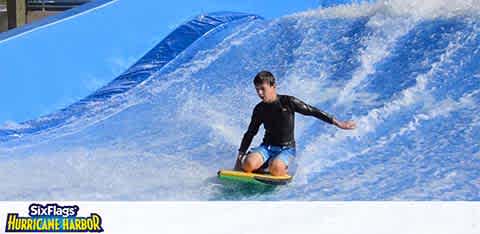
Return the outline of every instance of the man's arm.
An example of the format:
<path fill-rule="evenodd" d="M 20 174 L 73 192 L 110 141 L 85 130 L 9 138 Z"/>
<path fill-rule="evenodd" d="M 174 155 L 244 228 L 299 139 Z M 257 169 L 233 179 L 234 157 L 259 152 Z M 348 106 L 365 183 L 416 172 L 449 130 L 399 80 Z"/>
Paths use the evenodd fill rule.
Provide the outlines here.
<path fill-rule="evenodd" d="M 295 111 L 300 113 L 304 115 L 314 116 L 326 122 L 334 125 L 340 128 L 345 129 L 354 129 L 356 126 L 355 122 L 350 120 L 345 122 L 336 119 L 331 115 L 313 106 L 307 104 L 295 97 L 291 96 L 291 102 L 293 105 L 295 109 Z"/>
<path fill-rule="evenodd" d="M 309 116 L 313 116 L 326 122 L 332 124 L 334 124 L 334 117 L 331 115 L 313 106 L 307 104 L 295 97 L 291 96 L 291 102 L 293 105 L 295 112 L 301 113 L 301 114 Z"/>
<path fill-rule="evenodd" d="M 247 131 L 244 135 L 239 149 L 239 154 L 244 155 L 251 143 L 253 138 L 257 133 L 262 122 L 260 117 L 259 115 L 259 111 L 257 107 L 255 107 L 253 111 L 250 123 Z"/>

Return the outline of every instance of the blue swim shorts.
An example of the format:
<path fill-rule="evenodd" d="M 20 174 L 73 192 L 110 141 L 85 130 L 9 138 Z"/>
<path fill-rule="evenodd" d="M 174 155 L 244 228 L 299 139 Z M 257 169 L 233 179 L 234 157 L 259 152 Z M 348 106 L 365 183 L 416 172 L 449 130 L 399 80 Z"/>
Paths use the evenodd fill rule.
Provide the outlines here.
<path fill-rule="evenodd" d="M 263 158 L 263 165 L 259 168 L 262 169 L 267 169 L 272 161 L 275 159 L 279 159 L 283 161 L 287 167 L 288 168 L 292 166 L 293 166 L 295 158 L 296 158 L 296 151 L 295 147 L 268 145 L 263 143 L 256 147 L 252 148 L 249 153 L 259 153 Z M 292 173 L 291 167 L 288 172 Z"/>

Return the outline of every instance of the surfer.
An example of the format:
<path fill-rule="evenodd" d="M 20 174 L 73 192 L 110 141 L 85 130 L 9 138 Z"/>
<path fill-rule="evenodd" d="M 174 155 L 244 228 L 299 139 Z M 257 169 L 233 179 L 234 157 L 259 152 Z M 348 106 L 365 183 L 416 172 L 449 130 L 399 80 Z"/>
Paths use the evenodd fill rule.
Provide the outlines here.
<path fill-rule="evenodd" d="M 275 78 L 271 72 L 267 71 L 261 71 L 255 77 L 253 82 L 258 96 L 263 100 L 255 106 L 248 129 L 244 135 L 239 149 L 235 166 L 235 170 L 242 170 L 246 172 L 255 172 L 268 169 L 269 173 L 274 176 L 288 175 L 288 166 L 292 163 L 296 155 L 296 146 L 294 136 L 294 113 L 297 112 L 304 115 L 313 116 L 326 122 L 334 125 L 342 129 L 354 129 L 356 126 L 355 122 L 351 120 L 345 122 L 338 120 L 331 115 L 317 108 L 307 104 L 293 96 L 277 94 L 276 89 Z M 252 148 L 247 154 L 246 152 L 250 145 L 253 138 L 257 133 L 261 124 L 264 125 L 265 132 L 263 142 L 257 147 Z"/>

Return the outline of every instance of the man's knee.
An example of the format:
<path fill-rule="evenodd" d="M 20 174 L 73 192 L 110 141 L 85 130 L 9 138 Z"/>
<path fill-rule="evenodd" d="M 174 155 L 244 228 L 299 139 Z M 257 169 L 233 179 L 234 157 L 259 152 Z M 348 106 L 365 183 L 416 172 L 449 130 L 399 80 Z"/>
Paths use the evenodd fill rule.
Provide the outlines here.
<path fill-rule="evenodd" d="M 263 161 L 261 155 L 257 153 L 252 153 L 248 154 L 245 160 L 242 165 L 242 169 L 246 172 L 251 172 L 257 169 L 262 165 Z"/>
<path fill-rule="evenodd" d="M 278 159 L 274 159 L 276 160 L 273 160 L 269 168 L 270 174 L 274 176 L 280 176 L 287 175 L 287 167 L 283 161 Z"/>

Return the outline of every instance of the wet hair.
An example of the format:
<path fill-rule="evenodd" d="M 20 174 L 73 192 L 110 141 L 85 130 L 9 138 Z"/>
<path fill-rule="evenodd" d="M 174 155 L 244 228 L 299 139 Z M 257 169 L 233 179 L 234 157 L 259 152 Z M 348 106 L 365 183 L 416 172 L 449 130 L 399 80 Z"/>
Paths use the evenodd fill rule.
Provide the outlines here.
<path fill-rule="evenodd" d="M 253 81 L 255 86 L 260 85 L 261 85 L 265 82 L 266 82 L 271 86 L 273 86 L 275 83 L 275 78 L 271 72 L 265 70 L 258 73 L 257 74 L 254 79 L 254 81 Z"/>

